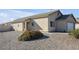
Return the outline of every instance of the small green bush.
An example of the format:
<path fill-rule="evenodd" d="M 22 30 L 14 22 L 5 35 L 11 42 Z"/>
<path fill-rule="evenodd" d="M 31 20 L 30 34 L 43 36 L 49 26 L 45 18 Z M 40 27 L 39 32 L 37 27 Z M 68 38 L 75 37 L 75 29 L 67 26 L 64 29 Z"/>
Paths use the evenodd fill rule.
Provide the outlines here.
<path fill-rule="evenodd" d="M 37 31 L 26 31 L 17 39 L 20 41 L 26 41 L 31 40 L 38 39 L 44 36 L 41 32 Z"/>
<path fill-rule="evenodd" d="M 79 39 L 79 29 L 75 29 L 77 30 L 73 30 L 69 32 L 69 35 L 71 35 L 76 38 Z"/>

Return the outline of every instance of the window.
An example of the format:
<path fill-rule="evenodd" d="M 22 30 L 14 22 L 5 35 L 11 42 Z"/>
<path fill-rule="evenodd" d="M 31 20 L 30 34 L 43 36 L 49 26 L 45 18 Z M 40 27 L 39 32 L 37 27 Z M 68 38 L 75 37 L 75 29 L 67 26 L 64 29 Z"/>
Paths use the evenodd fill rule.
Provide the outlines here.
<path fill-rule="evenodd" d="M 34 26 L 34 23 L 32 21 L 32 26 Z"/>
<path fill-rule="evenodd" d="M 52 21 L 50 21 L 50 27 L 53 27 L 54 26 L 54 22 Z"/>
<path fill-rule="evenodd" d="M 57 15 L 60 15 L 60 13 L 57 13 Z"/>
<path fill-rule="evenodd" d="M 19 28 L 19 23 L 18 26 Z"/>
<path fill-rule="evenodd" d="M 23 24 L 23 28 L 25 28 L 25 21 Z"/>

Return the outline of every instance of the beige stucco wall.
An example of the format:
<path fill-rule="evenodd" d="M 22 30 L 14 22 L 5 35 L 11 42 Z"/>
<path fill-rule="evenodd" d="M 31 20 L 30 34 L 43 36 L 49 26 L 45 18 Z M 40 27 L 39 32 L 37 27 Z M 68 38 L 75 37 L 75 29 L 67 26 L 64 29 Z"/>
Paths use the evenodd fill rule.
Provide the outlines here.
<path fill-rule="evenodd" d="M 28 26 L 30 30 L 35 30 L 44 31 L 48 31 L 48 18 L 40 18 L 38 19 L 34 19 L 30 22 Z M 32 26 L 32 21 L 34 24 L 34 26 Z"/>
<path fill-rule="evenodd" d="M 15 23 L 10 25 L 14 26 L 13 27 L 15 31 L 23 31 L 23 23 Z"/>
<path fill-rule="evenodd" d="M 66 26 L 67 22 L 63 21 L 56 21 L 56 25 L 55 30 L 58 31 L 66 31 Z"/>
<path fill-rule="evenodd" d="M 75 29 L 79 29 L 79 24 L 77 22 L 75 25 Z"/>

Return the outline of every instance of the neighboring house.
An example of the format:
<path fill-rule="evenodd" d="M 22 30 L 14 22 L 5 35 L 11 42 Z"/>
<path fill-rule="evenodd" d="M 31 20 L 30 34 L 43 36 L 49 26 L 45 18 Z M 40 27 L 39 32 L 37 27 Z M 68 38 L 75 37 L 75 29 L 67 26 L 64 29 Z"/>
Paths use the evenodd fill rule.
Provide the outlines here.
<path fill-rule="evenodd" d="M 75 25 L 75 29 L 79 29 L 79 18 L 77 18 Z"/>
<path fill-rule="evenodd" d="M 10 25 L 12 24 L 6 23 L 4 24 L 0 24 L 0 32 L 3 32 L 10 31 L 14 30 L 12 26 Z"/>
<path fill-rule="evenodd" d="M 27 30 L 38 31 L 45 31 L 50 32 L 54 31 L 65 32 L 72 30 L 76 29 L 75 28 L 76 19 L 75 18 L 72 14 L 64 15 L 58 10 L 57 11 L 45 13 L 40 14 L 27 17 L 22 18 L 15 20 L 12 22 L 11 23 L 12 28 L 13 27 L 15 31 L 23 31 Z"/>

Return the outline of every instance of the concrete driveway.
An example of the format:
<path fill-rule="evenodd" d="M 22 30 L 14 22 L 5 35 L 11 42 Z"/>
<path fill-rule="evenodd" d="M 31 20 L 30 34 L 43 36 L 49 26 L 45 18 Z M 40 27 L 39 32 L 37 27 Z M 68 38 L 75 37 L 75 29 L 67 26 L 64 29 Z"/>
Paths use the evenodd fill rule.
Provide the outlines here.
<path fill-rule="evenodd" d="M 44 34 L 49 37 L 46 38 L 43 38 L 38 40 L 28 41 L 22 42 L 17 40 L 19 39 L 17 39 L 18 37 L 21 33 L 21 32 L 12 31 L 10 32 L 6 32 L 0 33 L 0 50 L 67 50 L 76 49 L 74 50 L 79 49 L 79 40 L 77 39 L 73 39 L 67 34 L 69 33 L 46 33 Z"/>

